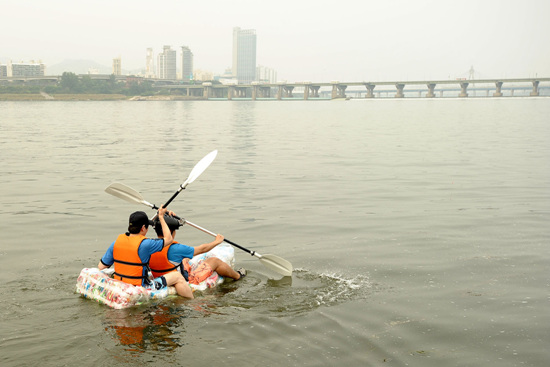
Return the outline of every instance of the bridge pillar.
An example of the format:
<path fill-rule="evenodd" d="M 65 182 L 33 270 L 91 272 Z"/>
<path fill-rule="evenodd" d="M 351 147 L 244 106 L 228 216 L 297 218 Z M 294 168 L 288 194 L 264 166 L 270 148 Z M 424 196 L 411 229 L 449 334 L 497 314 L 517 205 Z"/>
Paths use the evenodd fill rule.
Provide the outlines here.
<path fill-rule="evenodd" d="M 310 86 L 311 91 L 312 93 L 312 97 L 315 98 L 319 98 L 319 92 L 320 86 Z"/>
<path fill-rule="evenodd" d="M 206 82 L 202 84 L 203 86 L 203 97 L 207 99 L 211 97 L 212 95 L 212 83 L 210 82 Z"/>
<path fill-rule="evenodd" d="M 533 81 L 533 90 L 530 94 L 530 96 L 539 96 L 539 91 L 538 87 L 539 85 L 539 81 Z"/>
<path fill-rule="evenodd" d="M 368 83 L 366 84 L 365 84 L 367 91 L 366 98 L 374 98 L 374 91 L 375 85 L 373 84 Z"/>
<path fill-rule="evenodd" d="M 256 100 L 259 95 L 259 83 L 257 82 L 252 82 L 252 100 Z"/>
<path fill-rule="evenodd" d="M 428 83 L 427 85 L 428 89 L 428 93 L 426 95 L 427 98 L 433 98 L 435 97 L 435 93 L 434 92 L 436 84 L 434 83 Z"/>
<path fill-rule="evenodd" d="M 496 90 L 494 94 L 493 92 L 493 97 L 502 97 L 503 95 L 502 91 L 501 93 L 501 90 L 503 83 L 504 82 L 498 81 L 496 83 L 495 81 Z"/>
<path fill-rule="evenodd" d="M 334 99 L 338 97 L 338 83 L 340 82 L 335 81 L 331 82 L 332 86 L 331 100 L 332 99 Z"/>
<path fill-rule="evenodd" d="M 339 98 L 344 98 L 346 97 L 345 92 L 347 85 L 339 84 L 340 83 L 336 81 L 332 81 L 334 82 L 331 82 L 333 86 L 332 89 L 332 96 L 331 94 L 332 99 Z"/>
<path fill-rule="evenodd" d="M 305 83 L 304 88 L 304 93 L 303 98 L 304 100 L 308 100 L 309 98 L 310 88 L 310 84 L 312 83 Z"/>
<path fill-rule="evenodd" d="M 347 89 L 347 85 L 339 85 L 338 88 L 340 97 L 342 98 L 346 98 L 345 90 Z"/>
<path fill-rule="evenodd" d="M 468 82 L 462 82 L 460 83 L 461 91 L 458 97 L 468 97 L 467 88 L 469 84 Z"/>
<path fill-rule="evenodd" d="M 227 96 L 228 100 L 232 100 L 235 94 L 235 86 L 233 85 L 229 85 L 228 88 L 228 94 Z"/>
<path fill-rule="evenodd" d="M 283 86 L 284 90 L 284 97 L 288 98 L 292 98 L 293 97 L 293 93 L 294 86 L 289 86 L 285 85 Z"/>
<path fill-rule="evenodd" d="M 404 98 L 404 94 L 403 91 L 405 84 L 397 83 L 395 85 L 397 89 L 397 94 L 396 92 L 395 98 Z"/>
<path fill-rule="evenodd" d="M 277 99 L 280 100 L 283 98 L 284 89 L 284 85 L 280 84 L 278 87 L 277 95 Z"/>
<path fill-rule="evenodd" d="M 260 97 L 263 98 L 270 98 L 271 96 L 271 88 L 269 87 L 260 87 Z"/>

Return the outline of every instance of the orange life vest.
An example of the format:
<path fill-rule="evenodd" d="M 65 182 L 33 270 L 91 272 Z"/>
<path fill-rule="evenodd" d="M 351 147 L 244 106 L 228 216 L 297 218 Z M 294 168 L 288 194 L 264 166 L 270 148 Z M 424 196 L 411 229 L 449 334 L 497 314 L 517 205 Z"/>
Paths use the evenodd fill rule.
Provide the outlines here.
<path fill-rule="evenodd" d="M 124 234 L 120 234 L 115 242 L 113 250 L 113 254 L 115 271 L 112 277 L 133 285 L 140 286 L 142 285 L 143 280 L 147 278 L 147 272 L 144 272 L 148 263 L 143 263 L 138 253 L 138 250 L 141 243 L 146 237 L 141 235 L 131 236 Z"/>
<path fill-rule="evenodd" d="M 173 244 L 177 244 L 177 242 L 173 242 L 172 244 L 163 248 L 163 250 L 152 254 L 149 263 L 150 267 L 154 277 L 159 277 L 167 273 L 175 270 L 179 267 L 181 263 L 177 265 L 175 265 L 168 260 L 168 256 L 167 254 L 169 249 Z"/>

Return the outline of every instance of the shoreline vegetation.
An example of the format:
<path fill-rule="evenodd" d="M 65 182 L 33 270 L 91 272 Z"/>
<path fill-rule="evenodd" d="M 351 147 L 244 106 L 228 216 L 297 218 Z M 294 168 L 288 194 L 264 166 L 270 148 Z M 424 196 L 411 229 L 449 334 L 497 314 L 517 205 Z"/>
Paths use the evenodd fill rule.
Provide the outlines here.
<path fill-rule="evenodd" d="M 122 94 L 48 94 L 44 93 L 8 94 L 0 93 L 0 101 L 165 101 L 188 100 L 204 100 L 200 97 L 192 97 L 172 95 L 133 96 L 129 96 Z"/>
<path fill-rule="evenodd" d="M 125 81 L 117 81 L 113 74 L 108 80 L 92 79 L 90 75 L 81 76 L 65 71 L 57 83 L 37 84 L 31 82 L 22 84 L 18 83 L 0 83 L 0 101 L 115 101 L 119 100 L 142 101 L 151 100 L 155 101 L 188 100 L 200 100 L 205 98 L 194 96 L 187 96 L 172 94 L 167 90 L 161 90 L 154 88 L 152 82 L 135 79 L 129 79 Z"/>

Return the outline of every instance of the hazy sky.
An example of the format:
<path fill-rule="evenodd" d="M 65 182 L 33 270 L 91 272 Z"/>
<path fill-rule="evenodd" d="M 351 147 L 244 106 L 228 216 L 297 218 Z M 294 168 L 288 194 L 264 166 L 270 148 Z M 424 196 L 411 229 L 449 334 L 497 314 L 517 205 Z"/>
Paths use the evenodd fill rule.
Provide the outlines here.
<path fill-rule="evenodd" d="M 257 30 L 257 63 L 276 69 L 280 80 L 297 81 L 363 81 L 441 79 L 467 77 L 471 65 L 476 70 L 476 78 L 550 76 L 550 0 L 329 0 L 279 0 L 271 1 L 251 0 L 155 1 L 129 0 L 19 0 L 4 2 L 1 7 L 0 36 L 0 62 L 41 60 L 48 66 L 69 59 L 89 59 L 110 67 L 114 57 L 121 56 L 124 70 L 144 69 L 146 48 L 152 47 L 156 56 L 164 45 L 170 45 L 180 53 L 179 46 L 188 45 L 194 54 L 194 68 L 221 73 L 232 63 L 232 30 L 235 26 Z"/>

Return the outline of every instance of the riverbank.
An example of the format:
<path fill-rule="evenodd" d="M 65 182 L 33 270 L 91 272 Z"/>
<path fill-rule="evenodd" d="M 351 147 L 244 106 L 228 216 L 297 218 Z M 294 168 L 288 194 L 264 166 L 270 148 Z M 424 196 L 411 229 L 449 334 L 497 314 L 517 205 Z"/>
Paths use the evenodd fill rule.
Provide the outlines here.
<path fill-rule="evenodd" d="M 141 101 L 159 101 L 166 100 L 164 101 L 185 100 L 201 100 L 205 98 L 199 97 L 173 96 L 128 96 L 121 94 L 55 94 L 37 93 L 35 94 L 0 94 L 0 101 L 109 101 L 118 100 Z"/>
<path fill-rule="evenodd" d="M 54 94 L 39 93 L 35 94 L 0 94 L 0 101 L 53 101 L 57 100 L 62 101 L 92 101 L 90 100 L 99 101 L 122 100 L 126 100 L 130 97 L 120 94 Z"/>

